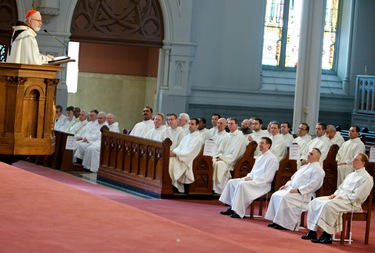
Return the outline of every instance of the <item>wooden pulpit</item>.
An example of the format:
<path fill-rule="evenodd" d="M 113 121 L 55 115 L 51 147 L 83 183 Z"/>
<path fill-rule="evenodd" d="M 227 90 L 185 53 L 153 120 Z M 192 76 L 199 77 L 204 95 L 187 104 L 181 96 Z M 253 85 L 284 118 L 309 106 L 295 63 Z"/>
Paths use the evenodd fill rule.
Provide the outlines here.
<path fill-rule="evenodd" d="M 57 74 L 62 68 L 61 66 L 49 65 L 17 64 L 0 62 L 0 155 L 49 155 L 55 152 L 55 138 L 53 132 L 55 113 L 55 106 L 56 88 L 59 82 L 56 78 Z"/>

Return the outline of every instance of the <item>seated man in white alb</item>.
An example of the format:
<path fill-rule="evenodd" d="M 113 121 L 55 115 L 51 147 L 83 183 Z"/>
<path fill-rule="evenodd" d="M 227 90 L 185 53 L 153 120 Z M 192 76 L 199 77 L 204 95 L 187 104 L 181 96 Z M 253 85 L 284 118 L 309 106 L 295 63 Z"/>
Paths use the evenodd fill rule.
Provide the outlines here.
<path fill-rule="evenodd" d="M 241 124 L 240 129 L 245 137 L 247 140 L 248 138 L 248 136 L 252 133 L 251 128 L 251 121 L 248 119 L 244 119 Z"/>
<path fill-rule="evenodd" d="M 69 106 L 66 108 L 67 116 L 64 123 L 59 129 L 59 131 L 66 132 L 69 128 L 69 127 L 74 125 L 76 122 L 76 118 L 75 120 L 74 114 L 73 112 L 74 108 L 73 106 Z"/>
<path fill-rule="evenodd" d="M 190 184 L 194 182 L 194 176 L 192 167 L 194 158 L 198 155 L 201 150 L 203 145 L 203 141 L 198 130 L 198 119 L 194 118 L 189 120 L 189 132 L 181 141 L 177 148 L 170 152 L 169 173 L 172 181 L 172 185 L 181 193 L 185 193 L 184 184 Z"/>
<path fill-rule="evenodd" d="M 223 215 L 229 215 L 233 218 L 244 218 L 247 207 L 256 199 L 267 193 L 271 190 L 271 184 L 275 175 L 275 174 L 279 167 L 279 162 L 277 158 L 270 150 L 273 141 L 268 137 L 262 137 L 259 145 L 262 155 L 257 158 L 253 167 L 250 173 L 248 173 L 246 177 L 233 179 L 229 180 L 222 193 L 219 200 L 225 204 L 231 206 L 226 210 L 219 213 Z"/>
<path fill-rule="evenodd" d="M 262 137 L 269 137 L 269 134 L 267 130 L 262 130 L 263 123 L 262 119 L 258 118 L 253 118 L 251 122 L 251 127 L 253 132 L 248 136 L 248 140 L 249 142 L 254 141 L 257 143 L 259 143 L 260 142 Z M 258 146 L 255 152 L 254 153 L 254 157 L 257 157 L 261 155 L 261 153 Z"/>
<path fill-rule="evenodd" d="M 100 158 L 101 141 L 101 137 L 97 140 L 87 147 L 83 160 L 82 164 L 85 170 L 92 172 L 97 172 L 99 168 Z M 114 132 L 119 132 L 118 126 L 117 128 L 111 128 L 108 126 L 109 131 Z M 108 121 L 108 115 L 111 115 L 108 112 L 107 117 L 107 125 L 112 120 Z"/>
<path fill-rule="evenodd" d="M 176 148 L 178 146 L 182 139 L 186 134 L 178 125 L 177 116 L 176 114 L 172 113 L 173 114 L 168 114 L 167 117 L 168 127 L 164 130 L 163 135 L 163 140 L 167 138 L 169 138 L 172 142 L 172 146 L 171 144 L 170 150 L 172 150 Z"/>
<path fill-rule="evenodd" d="M 213 128 L 209 129 L 210 133 L 211 138 L 212 137 L 216 134 L 218 130 L 217 131 L 217 126 L 218 120 L 222 117 L 218 114 L 213 114 L 211 120 L 212 127 Z"/>
<path fill-rule="evenodd" d="M 82 141 L 77 142 L 77 148 L 75 152 L 74 153 L 74 157 L 79 161 L 78 159 L 84 160 L 85 153 L 88 147 L 98 140 L 100 141 L 101 139 L 101 132 L 100 130 L 102 126 L 108 126 L 108 124 L 106 121 L 106 114 L 103 112 L 99 112 L 97 120 L 97 124 L 96 124 L 87 131 L 86 130 L 85 135 L 82 140 Z"/>
<path fill-rule="evenodd" d="M 356 154 L 365 152 L 365 146 L 359 137 L 360 130 L 358 126 L 352 126 L 349 130 L 349 137 L 350 139 L 345 142 L 339 150 L 336 156 L 337 166 L 337 188 L 344 181 L 345 177 L 353 171 L 352 162 Z"/>
<path fill-rule="evenodd" d="M 130 133 L 131 136 L 135 136 L 145 138 L 146 135 L 148 131 L 152 129 L 154 126 L 153 119 L 152 121 L 153 112 L 152 108 L 147 106 L 142 110 L 143 121 L 136 124 L 133 128 Z"/>
<path fill-rule="evenodd" d="M 89 114 L 89 120 L 80 130 L 75 132 L 75 137 L 77 141 L 82 141 L 86 134 L 86 132 L 90 132 L 92 128 L 98 127 L 97 126 L 98 123 L 97 118 L 99 113 L 98 110 L 94 109 L 95 110 L 91 110 Z"/>
<path fill-rule="evenodd" d="M 189 133 L 189 123 L 190 117 L 189 115 L 185 113 L 181 113 L 178 118 L 178 126 L 180 126 L 183 131 L 187 134 Z"/>
<path fill-rule="evenodd" d="M 221 144 L 228 139 L 228 137 L 229 133 L 225 131 L 225 130 L 227 126 L 227 122 L 225 118 L 220 118 L 218 121 L 217 126 L 217 130 L 216 134 L 212 137 L 212 140 L 214 140 L 216 145 L 216 151 L 218 152 Z"/>
<path fill-rule="evenodd" d="M 164 139 L 164 131 L 166 128 L 166 126 L 164 124 L 164 115 L 161 113 L 156 113 L 154 117 L 154 128 L 151 129 L 146 133 L 145 138 L 157 141 L 163 141 Z"/>
<path fill-rule="evenodd" d="M 204 142 L 207 140 L 212 138 L 210 130 L 209 131 L 206 127 L 206 122 L 205 118 L 200 118 L 202 117 L 198 118 L 199 125 L 198 129 Z"/>
<path fill-rule="evenodd" d="M 287 152 L 287 149 L 284 138 L 283 137 L 280 133 L 280 125 L 278 122 L 274 121 L 270 124 L 270 130 L 272 143 L 271 152 L 277 157 L 279 161 L 282 160 Z"/>
<path fill-rule="evenodd" d="M 340 148 L 342 145 L 345 141 L 340 132 L 337 132 L 335 126 L 331 125 L 327 125 L 326 132 L 326 136 L 332 144 L 337 144 Z"/>
<path fill-rule="evenodd" d="M 214 171 L 213 178 L 213 191 L 218 194 L 221 194 L 225 187 L 228 181 L 231 177 L 230 171 L 232 171 L 234 166 L 236 162 L 244 153 L 246 149 L 247 141 L 242 132 L 238 130 L 238 123 L 237 119 L 233 118 L 229 118 L 228 125 L 230 132 L 226 140 L 221 144 L 217 153 L 213 158 L 213 167 Z"/>
<path fill-rule="evenodd" d="M 56 108 L 56 115 L 54 123 L 54 130 L 55 130 L 59 131 L 61 126 L 63 126 L 65 122 L 66 118 L 66 117 L 62 112 L 63 109 L 61 105 L 57 105 Z"/>
<path fill-rule="evenodd" d="M 115 122 L 115 118 L 114 114 L 110 113 L 108 113 L 106 119 L 107 117 L 108 128 L 109 126 L 109 131 L 114 132 L 120 133 L 118 132 L 120 132 L 119 127 L 119 123 L 117 122 Z"/>
<path fill-rule="evenodd" d="M 291 131 L 291 127 L 290 123 L 285 121 L 281 123 L 281 133 L 284 139 L 284 140 L 286 147 L 290 147 L 290 146 L 293 142 L 294 138 L 292 134 L 290 133 Z"/>
<path fill-rule="evenodd" d="M 320 122 L 316 124 L 315 132 L 316 134 L 316 138 L 312 139 L 309 143 L 308 142 L 304 149 L 299 152 L 301 152 L 301 156 L 299 160 L 297 160 L 297 168 L 299 169 L 301 165 L 304 165 L 308 163 L 307 160 L 307 155 L 310 150 L 314 148 L 318 148 L 321 152 L 321 156 L 320 161 L 322 163 L 326 157 L 330 148 L 332 144 L 325 135 L 326 126 L 324 123 Z"/>
<path fill-rule="evenodd" d="M 301 123 L 298 128 L 298 137 L 296 137 L 293 141 L 293 143 L 297 143 L 298 144 L 300 148 L 300 152 L 304 149 L 308 142 L 309 143 L 311 141 L 311 137 L 309 134 L 310 127 L 309 126 L 307 123 Z"/>
<path fill-rule="evenodd" d="M 320 150 L 313 148 L 308 154 L 308 161 L 309 163 L 303 166 L 293 175 L 289 181 L 271 196 L 270 204 L 265 215 L 265 219 L 273 221 L 266 226 L 277 229 L 284 229 L 293 230 L 297 229 L 300 223 L 302 212 L 307 211 L 307 207 L 309 203 L 315 196 L 315 192 L 322 186 L 325 174 L 319 162 L 320 156 Z"/>
<path fill-rule="evenodd" d="M 77 134 L 85 127 L 88 122 L 87 120 L 87 116 L 85 111 L 80 111 L 78 119 L 78 122 L 73 125 L 73 126 L 68 129 L 67 133 L 76 134 Z"/>
<path fill-rule="evenodd" d="M 358 212 L 362 212 L 362 204 L 368 197 L 373 187 L 374 182 L 372 177 L 365 169 L 369 161 L 366 154 L 360 153 L 353 160 L 352 164 L 354 171 L 347 176 L 344 181 L 332 195 L 328 196 L 315 198 L 308 206 L 308 212 L 307 221 L 309 232 L 305 235 L 301 239 L 310 240 L 314 243 L 332 244 L 332 234 L 342 231 L 342 213 Z M 316 230 L 321 230 L 325 232 L 317 239 L 317 235 Z"/>

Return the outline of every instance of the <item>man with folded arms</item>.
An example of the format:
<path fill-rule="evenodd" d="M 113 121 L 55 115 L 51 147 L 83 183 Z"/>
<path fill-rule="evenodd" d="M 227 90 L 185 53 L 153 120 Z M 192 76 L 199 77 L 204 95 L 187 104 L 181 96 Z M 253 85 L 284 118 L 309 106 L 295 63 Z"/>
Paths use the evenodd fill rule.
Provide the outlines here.
<path fill-rule="evenodd" d="M 374 185 L 372 176 L 365 169 L 369 161 L 367 155 L 359 152 L 352 161 L 354 172 L 349 174 L 335 192 L 335 193 L 329 196 L 319 197 L 310 202 L 308 206 L 308 213 L 307 222 L 309 231 L 306 235 L 302 236 L 302 239 L 308 239 L 315 243 L 332 244 L 332 234 L 342 231 L 342 214 L 350 212 L 362 212 L 362 204 L 367 198 Z M 325 231 L 318 239 L 316 231 L 319 229 Z"/>
<path fill-rule="evenodd" d="M 242 132 L 238 128 L 238 123 L 237 119 L 233 118 L 229 118 L 228 125 L 230 132 L 227 138 L 220 146 L 216 156 L 213 157 L 213 166 L 214 170 L 213 179 L 213 189 L 216 194 L 221 194 L 224 188 L 228 181 L 231 177 L 230 171 L 232 171 L 234 166 L 236 162 L 244 153 L 246 149 L 247 141 Z"/>
<path fill-rule="evenodd" d="M 272 195 L 269 206 L 265 215 L 265 219 L 273 221 L 268 227 L 272 227 L 276 229 L 283 229 L 294 230 L 299 226 L 301 214 L 302 212 L 307 210 L 307 207 L 312 198 L 315 197 L 315 192 L 322 186 L 325 174 L 319 162 L 320 156 L 320 150 L 314 147 L 308 154 L 308 164 L 301 167 L 291 178 L 288 182 Z"/>
<path fill-rule="evenodd" d="M 262 137 L 259 143 L 259 147 L 262 154 L 261 156 L 257 158 L 251 172 L 247 174 L 247 177 L 233 179 L 229 180 L 219 200 L 224 203 L 230 206 L 227 210 L 219 213 L 223 215 L 229 215 L 233 218 L 242 218 L 245 216 L 246 208 L 256 199 L 262 196 L 270 191 L 272 182 L 276 172 L 279 167 L 279 162 L 277 158 L 270 150 L 272 143 L 271 139 L 267 137 Z"/>

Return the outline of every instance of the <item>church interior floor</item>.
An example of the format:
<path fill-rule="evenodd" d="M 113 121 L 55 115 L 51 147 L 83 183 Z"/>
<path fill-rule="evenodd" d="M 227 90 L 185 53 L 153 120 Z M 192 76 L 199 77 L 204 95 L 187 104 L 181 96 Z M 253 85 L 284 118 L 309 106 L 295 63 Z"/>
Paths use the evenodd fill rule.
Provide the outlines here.
<path fill-rule="evenodd" d="M 364 245 L 364 222 L 354 222 L 353 227 L 353 234 L 354 242 L 350 245 L 347 243 L 341 246 L 337 241 L 331 245 L 313 244 L 300 239 L 300 236 L 305 234 L 307 230 L 302 228 L 300 231 L 281 231 L 266 227 L 269 222 L 262 217 L 253 219 L 248 218 L 240 219 L 234 219 L 220 215 L 219 212 L 227 208 L 217 200 L 176 200 L 156 199 L 130 192 L 126 192 L 106 186 L 101 185 L 96 179 L 96 173 L 80 172 L 66 173 L 48 168 L 24 161 L 19 161 L 12 165 L 25 170 L 46 177 L 82 191 L 109 199 L 144 212 L 175 222 L 179 224 L 218 238 L 223 241 L 247 248 L 247 252 L 297 252 L 314 253 L 319 251 L 326 252 L 375 252 L 375 219 L 372 220 L 369 245 Z M 201 252 L 209 252 L 204 250 L 204 244 Z M 218 252 L 225 252 L 218 249 Z M 375 211 L 372 212 L 374 218 Z M 258 206 L 256 205 L 256 214 Z"/>

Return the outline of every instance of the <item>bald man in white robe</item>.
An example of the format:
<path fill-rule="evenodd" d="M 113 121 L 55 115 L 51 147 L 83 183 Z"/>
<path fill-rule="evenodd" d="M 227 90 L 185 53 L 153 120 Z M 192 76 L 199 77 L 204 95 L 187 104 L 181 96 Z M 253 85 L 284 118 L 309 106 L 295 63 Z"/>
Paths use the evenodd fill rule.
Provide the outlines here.
<path fill-rule="evenodd" d="M 216 156 L 213 157 L 213 166 L 214 170 L 213 179 L 213 189 L 216 194 L 221 194 L 225 187 L 228 181 L 231 177 L 230 171 L 232 171 L 234 166 L 236 162 L 244 153 L 246 149 L 247 141 L 242 132 L 238 128 L 238 123 L 237 119 L 233 118 L 229 118 L 228 125 L 230 133 L 224 142 L 222 143 Z"/>
<path fill-rule="evenodd" d="M 135 136 L 145 138 L 146 135 L 148 131 L 150 131 L 154 126 L 154 124 L 152 118 L 153 114 L 152 113 L 152 108 L 148 107 L 144 107 L 142 112 L 143 120 L 143 121 L 136 124 L 133 128 L 130 133 L 131 136 Z"/>

